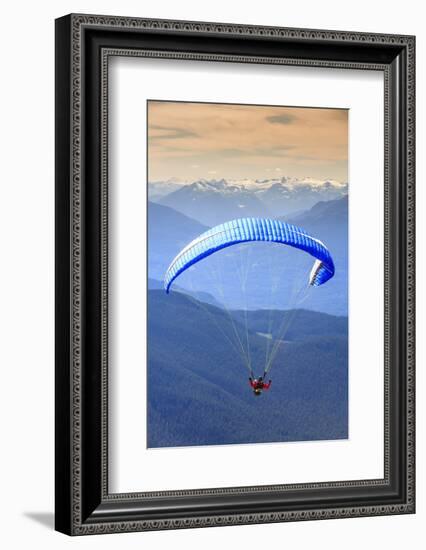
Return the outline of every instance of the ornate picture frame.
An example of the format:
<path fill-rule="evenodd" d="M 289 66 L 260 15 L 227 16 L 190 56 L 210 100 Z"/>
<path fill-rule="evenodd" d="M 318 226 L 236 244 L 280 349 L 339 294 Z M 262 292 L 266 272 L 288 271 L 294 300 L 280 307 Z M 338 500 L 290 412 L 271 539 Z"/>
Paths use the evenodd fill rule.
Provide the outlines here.
<path fill-rule="evenodd" d="M 71 535 L 78 535 L 228 525 L 415 513 L 414 390 L 414 320 L 415 78 L 415 37 L 407 36 L 210 23 L 72 14 L 56 20 L 56 412 L 56 530 Z M 110 493 L 108 487 L 108 115 L 108 61 L 113 56 L 199 60 L 358 70 L 375 70 L 384 74 L 384 325 L 384 478 L 310 483 L 125 493 Z"/>

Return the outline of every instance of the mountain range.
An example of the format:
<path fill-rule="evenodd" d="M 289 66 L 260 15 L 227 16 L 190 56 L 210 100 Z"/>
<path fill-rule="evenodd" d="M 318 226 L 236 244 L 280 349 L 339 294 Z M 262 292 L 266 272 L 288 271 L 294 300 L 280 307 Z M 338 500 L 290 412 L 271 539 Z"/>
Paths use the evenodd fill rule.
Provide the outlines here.
<path fill-rule="evenodd" d="M 294 223 L 325 243 L 332 255 L 336 268 L 335 276 L 323 286 L 311 289 L 304 296 L 310 269 L 313 263 L 312 257 L 291 247 L 268 243 L 251 243 L 247 245 L 237 245 L 213 254 L 182 274 L 176 283 L 195 297 L 200 291 L 212 295 L 216 301 L 230 309 L 266 309 L 270 308 L 291 309 L 299 307 L 336 315 L 347 315 L 348 307 L 347 281 L 348 271 L 348 197 L 344 196 L 339 199 L 318 202 L 311 208 L 292 217 L 282 217 L 284 221 Z M 148 261 L 149 277 L 161 281 L 171 261 L 183 247 L 206 230 L 206 226 L 165 205 L 148 202 Z"/>
<path fill-rule="evenodd" d="M 250 180 L 202 179 L 189 183 L 173 180 L 149 183 L 148 187 L 150 200 L 172 208 L 206 225 L 212 226 L 233 218 L 244 217 L 267 217 L 288 216 L 310 208 L 318 202 L 336 199 L 347 195 L 349 185 L 333 180 L 318 180 L 311 178 L 292 178 L 284 177 L 260 180 Z"/>
<path fill-rule="evenodd" d="M 238 311 L 231 319 L 228 312 L 190 298 L 180 293 L 165 294 L 163 290 L 148 290 L 148 447 L 155 447 L 273 442 L 331 439 L 344 439 L 348 437 L 347 338 L 347 318 L 331 316 L 302 310 L 295 312 L 299 329 L 288 333 L 285 341 L 280 343 L 270 374 L 272 387 L 260 397 L 254 396 L 248 383 L 249 372 L 235 343 L 234 328 L 241 334 L 245 333 L 250 350 L 250 360 L 257 375 L 261 374 L 265 361 L 265 346 L 273 344 L 277 330 L 273 329 L 271 338 L 263 335 L 268 312 L 248 312 L 247 331 Z M 275 323 L 281 322 L 282 312 L 271 312 Z"/>
<path fill-rule="evenodd" d="M 345 182 L 279 177 L 261 180 L 202 179 L 190 182 L 174 179 L 149 183 L 148 229 L 148 447 L 155 447 L 296 441 L 348 438 L 348 187 Z M 212 254 L 182 273 L 174 283 L 168 295 L 163 288 L 164 275 L 173 258 L 190 242 L 209 228 L 219 223 L 240 217 L 273 217 L 299 226 L 328 246 L 336 268 L 335 277 L 316 289 L 307 284 L 314 259 L 303 251 L 280 244 L 257 242 L 235 245 Z M 272 366 L 268 374 L 272 380 L 272 388 L 259 397 L 255 397 L 248 383 L 249 370 L 260 376 L 267 365 Z"/>

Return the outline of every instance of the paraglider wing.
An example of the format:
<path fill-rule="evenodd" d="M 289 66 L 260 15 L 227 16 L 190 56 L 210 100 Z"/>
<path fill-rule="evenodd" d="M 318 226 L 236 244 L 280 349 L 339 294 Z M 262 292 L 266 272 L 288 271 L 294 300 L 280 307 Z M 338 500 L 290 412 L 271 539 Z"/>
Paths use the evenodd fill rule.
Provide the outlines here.
<path fill-rule="evenodd" d="M 255 241 L 281 243 L 307 252 L 316 259 L 310 275 L 309 282 L 310 286 L 320 286 L 333 277 L 335 269 L 330 253 L 323 243 L 310 235 L 305 231 L 297 226 L 273 219 L 265 218 L 241 218 L 218 225 L 203 233 L 181 250 L 171 263 L 165 275 L 164 282 L 165 291 L 168 293 L 173 282 L 178 276 L 192 265 L 206 257 L 222 249 L 236 244 Z"/>

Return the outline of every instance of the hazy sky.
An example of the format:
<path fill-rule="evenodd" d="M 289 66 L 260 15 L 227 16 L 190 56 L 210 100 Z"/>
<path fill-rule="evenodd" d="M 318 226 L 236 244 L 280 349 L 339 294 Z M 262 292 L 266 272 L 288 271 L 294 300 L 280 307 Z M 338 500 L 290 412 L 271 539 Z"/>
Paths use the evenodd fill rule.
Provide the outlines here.
<path fill-rule="evenodd" d="M 149 181 L 164 180 L 175 177 L 190 181 L 201 178 L 216 179 L 224 177 L 233 179 L 278 177 L 282 175 L 348 181 L 348 111 L 339 109 L 300 108 L 243 105 L 148 101 L 148 161 Z"/>

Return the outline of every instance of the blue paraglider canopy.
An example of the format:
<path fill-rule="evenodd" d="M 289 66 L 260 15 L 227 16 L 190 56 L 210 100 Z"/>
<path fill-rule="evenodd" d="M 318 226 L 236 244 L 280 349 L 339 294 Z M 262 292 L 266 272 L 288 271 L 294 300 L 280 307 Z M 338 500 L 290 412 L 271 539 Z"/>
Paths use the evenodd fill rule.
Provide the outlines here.
<path fill-rule="evenodd" d="M 309 286 L 320 286 L 333 277 L 335 270 L 333 261 L 329 251 L 321 241 L 311 236 L 301 228 L 278 220 L 266 218 L 240 218 L 218 225 L 203 233 L 183 248 L 171 263 L 165 275 L 164 282 L 165 291 L 168 293 L 173 282 L 180 274 L 194 264 L 212 254 L 227 247 L 241 243 L 250 242 L 270 242 L 284 244 L 305 251 L 316 259 L 309 277 Z"/>

